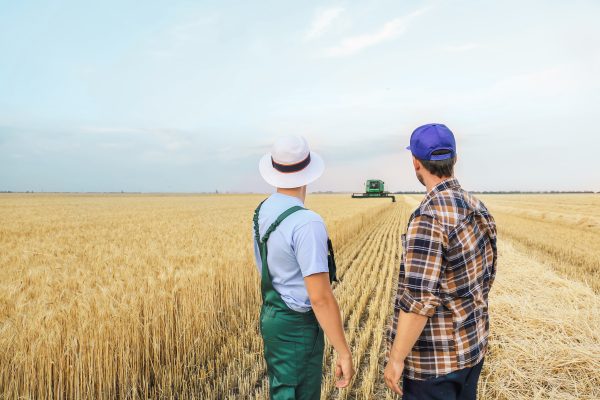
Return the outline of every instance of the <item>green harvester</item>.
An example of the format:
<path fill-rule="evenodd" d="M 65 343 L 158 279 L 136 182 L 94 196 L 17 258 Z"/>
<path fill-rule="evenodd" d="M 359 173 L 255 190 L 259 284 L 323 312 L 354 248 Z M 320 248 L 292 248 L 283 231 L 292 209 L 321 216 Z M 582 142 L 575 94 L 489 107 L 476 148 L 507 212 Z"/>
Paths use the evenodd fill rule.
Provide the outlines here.
<path fill-rule="evenodd" d="M 395 200 L 395 196 L 386 191 L 385 192 L 384 183 L 382 180 L 374 179 L 368 179 L 365 184 L 365 193 L 353 193 L 351 198 L 391 198 L 393 203 Z"/>

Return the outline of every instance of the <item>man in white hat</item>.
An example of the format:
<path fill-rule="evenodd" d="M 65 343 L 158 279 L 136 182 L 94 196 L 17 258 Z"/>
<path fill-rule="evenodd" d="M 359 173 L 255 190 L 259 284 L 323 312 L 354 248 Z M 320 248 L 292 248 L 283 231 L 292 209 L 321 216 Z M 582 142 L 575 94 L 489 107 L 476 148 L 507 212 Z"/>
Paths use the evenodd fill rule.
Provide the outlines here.
<path fill-rule="evenodd" d="M 259 205 L 254 214 L 254 248 L 257 267 L 261 276 L 261 291 L 263 302 L 260 315 L 260 329 L 264 345 L 264 355 L 267 366 L 271 399 L 320 399 L 324 344 L 324 333 L 338 354 L 336 365 L 337 387 L 347 387 L 354 373 L 350 351 L 345 338 L 339 308 L 331 289 L 331 281 L 336 279 L 332 247 L 322 218 L 314 212 L 304 208 L 306 185 L 316 180 L 323 173 L 324 165 L 322 158 L 310 150 L 305 139 L 297 136 L 278 139 L 270 152 L 260 160 L 259 170 L 263 178 L 278 190 Z"/>

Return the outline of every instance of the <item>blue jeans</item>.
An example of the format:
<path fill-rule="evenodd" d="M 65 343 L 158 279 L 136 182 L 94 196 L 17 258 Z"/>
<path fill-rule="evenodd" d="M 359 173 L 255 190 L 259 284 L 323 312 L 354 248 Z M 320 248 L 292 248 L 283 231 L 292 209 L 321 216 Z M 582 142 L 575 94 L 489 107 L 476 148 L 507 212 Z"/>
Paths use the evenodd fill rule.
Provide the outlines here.
<path fill-rule="evenodd" d="M 473 366 L 449 373 L 449 374 L 426 380 L 416 380 L 404 378 L 403 383 L 403 400 L 475 400 L 477 392 L 477 385 L 484 360 Z"/>

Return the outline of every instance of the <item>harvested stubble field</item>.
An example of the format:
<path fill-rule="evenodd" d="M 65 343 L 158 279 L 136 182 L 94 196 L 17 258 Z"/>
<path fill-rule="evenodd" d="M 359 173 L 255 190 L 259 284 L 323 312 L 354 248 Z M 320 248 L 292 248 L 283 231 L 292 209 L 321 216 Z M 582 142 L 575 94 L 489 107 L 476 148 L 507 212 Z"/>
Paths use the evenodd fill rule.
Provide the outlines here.
<path fill-rule="evenodd" d="M 0 398 L 191 398 L 201 399 L 266 398 L 266 381 L 257 326 L 259 283 L 252 257 L 250 221 L 254 207 L 263 196 L 39 195 L 1 195 L 0 206 Z M 598 292 L 599 197 L 591 196 L 489 196 L 484 198 L 499 223 L 501 244 L 497 281 L 491 295 L 492 330 L 491 347 L 479 389 L 482 399 L 600 399 L 600 299 Z M 386 200 L 353 200 L 341 195 L 310 196 L 307 205 L 324 216 L 336 250 L 340 280 L 333 288 L 341 306 L 358 373 L 351 388 L 339 391 L 333 387 L 331 351 L 327 350 L 323 398 L 392 399 L 382 383 L 383 331 L 391 311 L 393 289 L 398 269 L 399 237 L 418 198 L 404 196 L 395 205 Z"/>

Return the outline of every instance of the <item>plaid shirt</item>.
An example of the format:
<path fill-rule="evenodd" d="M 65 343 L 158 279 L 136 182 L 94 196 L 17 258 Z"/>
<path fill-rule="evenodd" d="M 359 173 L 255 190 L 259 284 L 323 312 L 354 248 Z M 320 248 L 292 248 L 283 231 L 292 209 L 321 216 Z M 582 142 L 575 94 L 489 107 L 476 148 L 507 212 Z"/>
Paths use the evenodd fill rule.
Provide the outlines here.
<path fill-rule="evenodd" d="M 496 228 L 494 220 L 483 203 L 462 189 L 456 179 L 452 178 L 443 181 L 430 191 L 409 219 L 407 233 L 402 236 L 402 257 L 392 326 L 388 331 L 388 346 L 393 343 L 397 329 L 399 311 L 415 313 L 429 317 L 424 329 L 405 361 L 405 376 L 411 379 L 423 380 L 439 376 L 477 364 L 485 355 L 489 330 L 488 295 L 495 276 L 497 255 L 496 244 Z"/>

